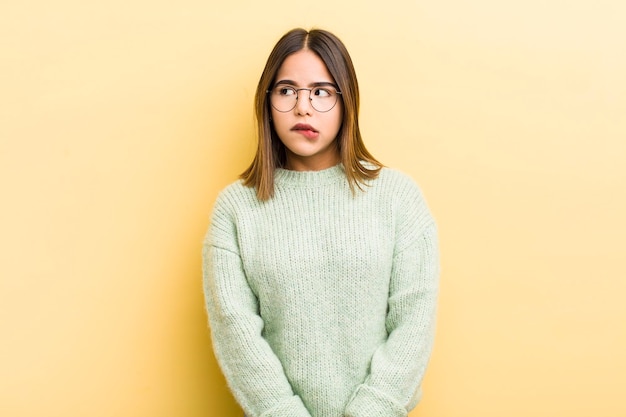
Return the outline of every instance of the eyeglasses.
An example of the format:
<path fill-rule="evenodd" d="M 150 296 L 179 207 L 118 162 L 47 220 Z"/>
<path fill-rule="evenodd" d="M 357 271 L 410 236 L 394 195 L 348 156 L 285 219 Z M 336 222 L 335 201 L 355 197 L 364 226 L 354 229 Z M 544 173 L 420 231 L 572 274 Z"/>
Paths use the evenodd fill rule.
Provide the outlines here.
<path fill-rule="evenodd" d="M 299 88 L 283 85 L 277 85 L 273 89 L 265 91 L 270 95 L 270 102 L 273 108 L 280 112 L 288 112 L 294 109 L 297 103 L 300 91 L 304 90 L 309 91 L 309 98 L 312 108 L 319 112 L 327 112 L 333 109 L 337 102 L 338 98 L 342 93 L 332 86 L 320 86 L 312 88 Z"/>

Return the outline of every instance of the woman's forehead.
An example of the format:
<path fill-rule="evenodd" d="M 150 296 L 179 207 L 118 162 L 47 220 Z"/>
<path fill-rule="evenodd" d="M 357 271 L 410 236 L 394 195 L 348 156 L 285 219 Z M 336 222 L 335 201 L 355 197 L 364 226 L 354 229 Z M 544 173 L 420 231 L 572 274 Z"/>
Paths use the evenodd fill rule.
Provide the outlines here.
<path fill-rule="evenodd" d="M 306 86 L 323 82 L 334 83 L 334 80 L 322 59 L 316 54 L 309 50 L 301 50 L 290 55 L 285 59 L 279 68 L 276 75 L 276 81 L 288 80 L 299 86 Z"/>

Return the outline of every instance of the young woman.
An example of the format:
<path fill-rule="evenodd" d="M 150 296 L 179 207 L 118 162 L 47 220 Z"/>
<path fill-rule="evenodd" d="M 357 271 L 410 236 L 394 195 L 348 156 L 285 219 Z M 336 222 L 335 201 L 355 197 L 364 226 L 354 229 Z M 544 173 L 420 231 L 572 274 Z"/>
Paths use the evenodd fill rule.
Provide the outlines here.
<path fill-rule="evenodd" d="M 282 36 L 271 53 L 257 87 L 255 102 L 259 141 L 255 158 L 239 180 L 220 192 L 203 248 L 204 287 L 215 354 L 234 395 L 248 417 L 404 417 L 421 398 L 420 385 L 432 348 L 439 270 L 436 227 L 418 187 L 407 176 L 382 166 L 364 147 L 358 126 L 359 92 L 355 71 L 346 48 L 338 38 L 327 31 L 295 29 Z"/>

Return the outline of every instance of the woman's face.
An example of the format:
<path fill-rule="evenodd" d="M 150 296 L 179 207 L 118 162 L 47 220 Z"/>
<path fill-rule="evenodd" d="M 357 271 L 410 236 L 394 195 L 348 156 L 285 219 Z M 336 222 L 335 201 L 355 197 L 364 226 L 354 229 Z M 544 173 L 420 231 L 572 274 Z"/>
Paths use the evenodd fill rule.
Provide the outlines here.
<path fill-rule="evenodd" d="M 280 98 L 272 90 L 269 97 L 272 103 L 271 112 L 274 128 L 280 139 L 286 148 L 286 168 L 299 171 L 321 170 L 336 165 L 341 160 L 335 141 L 342 123 L 343 105 L 340 97 L 336 97 L 336 104 L 329 111 L 321 112 L 312 107 L 324 110 L 334 102 L 332 86 L 337 86 L 324 63 L 316 54 L 309 50 L 301 50 L 287 57 L 277 72 L 275 86 L 280 87 Z M 296 99 L 292 96 L 288 97 L 296 89 L 310 89 L 321 86 L 321 89 L 312 91 L 304 90 L 297 91 L 298 98 L 294 108 L 285 112 L 278 111 L 275 107 L 279 100 L 283 103 Z M 282 87 L 293 87 L 293 91 Z M 290 107 L 287 105 L 279 108 L 285 109 Z"/>

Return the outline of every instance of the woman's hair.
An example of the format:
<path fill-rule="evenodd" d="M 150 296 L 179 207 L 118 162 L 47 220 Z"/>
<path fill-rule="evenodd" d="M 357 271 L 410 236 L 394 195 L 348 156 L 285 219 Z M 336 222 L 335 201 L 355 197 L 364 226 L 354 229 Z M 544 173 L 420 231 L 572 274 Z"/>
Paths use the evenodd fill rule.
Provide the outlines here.
<path fill-rule="evenodd" d="M 323 61 L 341 92 L 340 97 L 343 101 L 343 112 L 342 123 L 335 141 L 351 189 L 355 193 L 355 187 L 361 189 L 366 180 L 376 178 L 382 166 L 367 150 L 362 140 L 358 123 L 359 103 L 359 92 L 357 79 L 351 58 L 344 44 L 333 34 L 325 30 L 315 29 L 308 31 L 301 29 L 293 29 L 285 34 L 276 44 L 269 57 L 258 84 L 255 97 L 255 111 L 258 133 L 258 145 L 255 157 L 251 164 L 241 175 L 245 185 L 255 187 L 258 199 L 266 201 L 274 195 L 274 170 L 285 165 L 286 154 L 285 147 L 279 138 L 271 122 L 271 111 L 267 91 L 272 89 L 277 72 L 286 58 L 293 53 L 307 49 L 315 53 Z"/>

